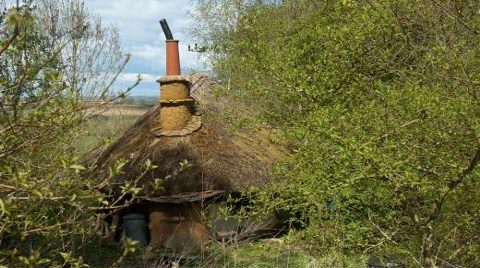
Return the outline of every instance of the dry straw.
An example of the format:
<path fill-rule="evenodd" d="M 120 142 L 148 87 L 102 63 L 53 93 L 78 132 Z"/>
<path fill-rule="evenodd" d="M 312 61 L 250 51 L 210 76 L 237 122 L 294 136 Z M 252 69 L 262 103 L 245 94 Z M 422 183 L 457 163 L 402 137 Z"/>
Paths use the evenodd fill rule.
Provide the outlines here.
<path fill-rule="evenodd" d="M 138 185 L 143 189 L 143 194 L 153 194 L 152 183 L 155 179 L 165 179 L 163 184 L 165 191 L 161 194 L 168 195 L 185 192 L 192 192 L 208 190 L 217 190 L 238 191 L 251 186 L 261 186 L 271 180 L 269 169 L 272 165 L 286 155 L 286 150 L 281 145 L 271 142 L 274 135 L 271 129 L 259 128 L 254 131 L 248 130 L 229 131 L 225 119 L 221 116 L 231 109 L 242 109 L 241 104 L 228 98 L 215 97 L 213 91 L 219 84 L 207 74 L 195 74 L 190 77 L 192 97 L 199 102 L 194 113 L 203 113 L 202 126 L 199 130 L 188 135 L 172 137 L 155 135 L 154 127 L 160 116 L 161 104 L 157 105 L 143 116 L 117 141 L 100 154 L 98 161 L 98 177 L 103 181 L 107 175 L 108 167 L 121 159 L 127 161 L 123 173 L 111 178 L 107 187 L 103 190 L 115 191 L 126 182 L 136 181 L 142 172 L 143 163 L 148 160 L 159 167 L 149 171 L 138 181 Z M 193 166 L 178 173 L 179 164 L 186 161 Z"/>

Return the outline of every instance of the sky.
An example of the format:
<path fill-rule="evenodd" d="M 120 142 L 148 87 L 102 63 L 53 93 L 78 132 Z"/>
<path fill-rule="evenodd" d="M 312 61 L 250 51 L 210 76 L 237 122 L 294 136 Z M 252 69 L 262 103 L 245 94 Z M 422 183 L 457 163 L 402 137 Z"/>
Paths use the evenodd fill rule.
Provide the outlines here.
<path fill-rule="evenodd" d="M 98 14 L 104 23 L 116 25 L 120 32 L 124 51 L 131 54 L 131 58 L 123 73 L 119 77 L 118 86 L 125 88 L 132 84 L 136 79 L 137 74 L 141 74 L 143 78 L 141 84 L 134 89 L 131 94 L 136 95 L 155 96 L 159 95 L 159 84 L 155 81 L 165 74 L 165 37 L 159 23 L 159 19 L 166 19 L 175 39 L 179 39 L 182 73 L 188 73 L 191 68 L 201 68 L 195 52 L 188 52 L 188 45 L 193 44 L 187 30 L 193 22 L 187 12 L 193 11 L 194 5 L 193 0 L 85 0 L 86 4 L 93 12 Z"/>
<path fill-rule="evenodd" d="M 113 24 L 118 28 L 122 42 L 123 52 L 131 54 L 131 58 L 124 71 L 119 77 L 116 87 L 120 89 L 128 88 L 135 81 L 138 74 L 142 74 L 143 80 L 131 93 L 132 96 L 159 96 L 159 84 L 155 81 L 165 74 L 165 37 L 159 23 L 159 19 L 166 19 L 175 39 L 179 39 L 182 74 L 187 74 L 193 69 L 201 69 L 202 67 L 195 52 L 188 52 L 188 45 L 193 43 L 187 29 L 192 25 L 193 21 L 188 13 L 194 10 L 194 0 L 84 0 L 89 9 L 100 17 L 103 23 L 109 25 Z M 6 0 L 7 5 L 16 1 L 14 0 Z"/>

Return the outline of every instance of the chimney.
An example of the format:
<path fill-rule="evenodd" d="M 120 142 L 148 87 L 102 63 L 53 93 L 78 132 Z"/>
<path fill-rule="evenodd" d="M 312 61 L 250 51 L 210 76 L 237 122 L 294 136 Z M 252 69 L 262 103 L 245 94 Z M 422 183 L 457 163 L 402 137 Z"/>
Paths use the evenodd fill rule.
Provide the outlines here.
<path fill-rule="evenodd" d="M 170 29 L 166 20 L 160 20 L 160 24 L 165 35 L 166 39 L 166 76 L 173 75 L 180 75 L 180 67 L 179 52 L 178 43 L 179 41 L 174 39 Z"/>
<path fill-rule="evenodd" d="M 195 114 L 194 104 L 195 100 L 190 97 L 190 92 L 191 84 L 188 78 L 180 75 L 179 51 L 178 46 L 178 40 L 173 39 L 172 34 L 165 19 L 161 19 L 160 23 L 166 38 L 166 76 L 159 79 L 161 91 L 160 104 L 160 116 L 157 117 L 157 121 L 152 131 L 158 136 L 181 136 L 190 134 L 199 129 L 201 125 L 200 117 Z"/>
<path fill-rule="evenodd" d="M 167 76 L 172 75 L 180 75 L 180 64 L 179 53 L 178 40 L 168 40 L 167 38 L 166 43 L 166 74 Z"/>

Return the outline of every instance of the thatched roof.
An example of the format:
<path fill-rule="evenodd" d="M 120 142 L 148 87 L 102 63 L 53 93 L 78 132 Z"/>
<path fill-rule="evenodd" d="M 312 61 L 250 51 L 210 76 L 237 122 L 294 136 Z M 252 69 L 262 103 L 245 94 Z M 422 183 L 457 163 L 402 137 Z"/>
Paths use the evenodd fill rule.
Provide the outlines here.
<path fill-rule="evenodd" d="M 217 190 L 238 191 L 251 186 L 261 186 L 270 181 L 269 167 L 286 155 L 286 150 L 281 146 L 272 142 L 274 135 L 272 129 L 258 128 L 253 131 L 229 131 L 221 114 L 228 113 L 228 109 L 243 109 L 241 105 L 228 98 L 217 98 L 213 92 L 218 83 L 207 74 L 196 74 L 189 77 L 192 84 L 191 96 L 198 101 L 197 112 L 202 112 L 202 127 L 197 131 L 189 135 L 177 137 L 157 136 L 150 131 L 159 114 L 159 104 L 144 115 L 113 144 L 100 154 L 97 162 L 102 180 L 108 178 L 108 167 L 120 160 L 126 161 L 122 174 L 116 175 L 103 182 L 104 189 L 113 190 L 117 189 L 126 182 L 136 182 L 138 186 L 142 188 L 145 194 L 152 194 L 151 183 L 156 179 L 163 179 L 164 195 L 209 190 Z M 144 163 L 149 160 L 157 168 L 144 172 Z M 180 164 L 186 160 L 192 166 L 180 171 Z"/>

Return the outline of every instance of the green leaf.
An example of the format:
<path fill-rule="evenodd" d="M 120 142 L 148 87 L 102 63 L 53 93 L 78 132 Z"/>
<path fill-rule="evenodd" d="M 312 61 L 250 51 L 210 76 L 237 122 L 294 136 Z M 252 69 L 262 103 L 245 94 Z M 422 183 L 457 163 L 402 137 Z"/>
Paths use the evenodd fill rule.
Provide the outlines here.
<path fill-rule="evenodd" d="M 2 216 L 6 213 L 5 206 L 5 205 L 2 199 L 0 199 L 0 216 Z"/>
<path fill-rule="evenodd" d="M 76 170 L 77 171 L 81 171 L 86 170 L 86 167 L 83 166 L 78 164 L 72 164 L 74 165 L 70 165 L 69 168 L 72 169 Z"/>

